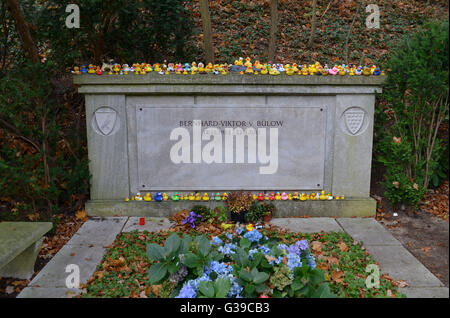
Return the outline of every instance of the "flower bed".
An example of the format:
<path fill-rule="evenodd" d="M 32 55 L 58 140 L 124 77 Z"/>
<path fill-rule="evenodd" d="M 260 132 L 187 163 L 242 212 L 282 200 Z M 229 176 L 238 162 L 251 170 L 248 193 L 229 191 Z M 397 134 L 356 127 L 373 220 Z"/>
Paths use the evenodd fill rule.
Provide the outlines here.
<path fill-rule="evenodd" d="M 355 242 L 347 233 L 325 233 L 305 234 L 293 233 L 274 228 L 267 228 L 249 231 L 241 228 L 225 231 L 209 239 L 193 231 L 189 234 L 163 232 L 159 233 L 142 232 L 122 233 L 111 247 L 94 274 L 85 287 L 86 291 L 81 297 L 331 297 L 402 297 L 397 291 L 396 283 L 387 275 L 381 275 L 379 288 L 368 288 L 365 283 L 367 277 L 366 266 L 375 263 L 359 242 Z"/>

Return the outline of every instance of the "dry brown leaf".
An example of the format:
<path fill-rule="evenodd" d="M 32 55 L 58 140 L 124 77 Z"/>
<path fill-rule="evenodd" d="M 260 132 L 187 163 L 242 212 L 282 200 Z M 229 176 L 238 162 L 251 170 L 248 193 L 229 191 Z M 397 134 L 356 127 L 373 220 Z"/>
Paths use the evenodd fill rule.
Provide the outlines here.
<path fill-rule="evenodd" d="M 81 210 L 76 213 L 75 214 L 75 215 L 78 220 L 82 220 L 86 218 L 87 216 L 86 212 L 83 208 L 83 210 Z"/>
<path fill-rule="evenodd" d="M 408 286 L 408 283 L 404 280 L 399 280 L 395 282 L 395 285 L 400 288 L 403 288 Z"/>
<path fill-rule="evenodd" d="M 340 251 L 345 252 L 347 252 L 349 248 L 348 247 L 345 242 L 342 242 L 342 241 L 337 244 L 337 245 L 340 250 Z"/>
<path fill-rule="evenodd" d="M 325 257 L 329 265 L 330 265 L 334 264 L 339 265 L 339 260 L 335 257 Z"/>
<path fill-rule="evenodd" d="M 311 244 L 313 250 L 318 252 L 322 251 L 322 248 L 324 244 L 322 242 L 318 241 L 313 241 Z"/>
<path fill-rule="evenodd" d="M 337 271 L 333 271 L 331 275 L 331 279 L 337 283 L 342 284 L 344 281 L 344 272 L 339 270 L 335 270 Z"/>
<path fill-rule="evenodd" d="M 152 292 L 155 296 L 159 297 L 160 290 L 162 286 L 161 284 L 159 285 L 152 285 L 151 288 Z"/>

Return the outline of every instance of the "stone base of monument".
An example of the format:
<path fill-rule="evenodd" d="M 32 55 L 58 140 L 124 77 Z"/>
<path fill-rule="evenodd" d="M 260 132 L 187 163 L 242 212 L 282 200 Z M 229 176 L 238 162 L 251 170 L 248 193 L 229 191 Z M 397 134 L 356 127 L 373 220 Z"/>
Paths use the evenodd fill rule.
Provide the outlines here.
<path fill-rule="evenodd" d="M 273 217 L 289 217 L 302 216 L 325 217 L 359 217 L 374 216 L 376 211 L 376 201 L 371 198 L 346 198 L 345 200 L 315 201 L 271 201 L 277 207 Z M 220 205 L 224 205 L 224 202 L 216 201 L 180 201 L 176 202 L 172 201 L 154 202 L 134 201 L 128 202 L 112 200 L 96 200 L 87 202 L 85 207 L 88 215 L 93 216 L 151 216 L 168 217 L 184 209 L 190 210 L 195 205 L 202 205 L 214 208 Z"/>

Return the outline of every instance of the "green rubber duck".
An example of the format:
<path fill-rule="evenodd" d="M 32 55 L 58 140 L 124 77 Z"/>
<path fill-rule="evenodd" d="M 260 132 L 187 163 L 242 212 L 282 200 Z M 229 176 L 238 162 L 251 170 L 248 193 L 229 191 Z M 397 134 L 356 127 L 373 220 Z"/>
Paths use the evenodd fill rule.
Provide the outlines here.
<path fill-rule="evenodd" d="M 178 192 L 175 192 L 171 197 L 172 200 L 174 201 L 178 201 L 180 199 L 179 196 Z"/>
<path fill-rule="evenodd" d="M 216 193 L 215 200 L 217 201 L 221 201 L 222 199 L 220 193 Z"/>

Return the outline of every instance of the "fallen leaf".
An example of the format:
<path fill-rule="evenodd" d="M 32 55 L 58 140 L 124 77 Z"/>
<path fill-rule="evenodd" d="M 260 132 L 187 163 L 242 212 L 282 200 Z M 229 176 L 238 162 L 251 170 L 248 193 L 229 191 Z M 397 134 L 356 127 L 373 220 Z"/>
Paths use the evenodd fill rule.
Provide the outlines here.
<path fill-rule="evenodd" d="M 349 249 L 345 242 L 342 242 L 342 241 L 337 244 L 337 245 L 341 252 L 347 252 Z"/>
<path fill-rule="evenodd" d="M 329 265 L 330 265 L 334 264 L 339 265 L 339 260 L 335 257 L 326 257 L 326 259 Z"/>
<path fill-rule="evenodd" d="M 322 242 L 318 241 L 313 241 L 311 245 L 313 250 L 319 252 L 321 251 L 324 244 Z"/>
<path fill-rule="evenodd" d="M 14 293 L 14 287 L 12 286 L 7 286 L 5 290 L 6 294 L 10 294 Z"/>
<path fill-rule="evenodd" d="M 345 273 L 342 271 L 336 270 L 338 271 L 333 271 L 331 275 L 331 279 L 337 283 L 338 283 L 342 284 L 344 281 L 344 277 L 343 277 Z"/>
<path fill-rule="evenodd" d="M 146 294 L 145 290 L 142 290 L 139 295 L 140 298 L 148 298 Z"/>
<path fill-rule="evenodd" d="M 24 281 L 16 280 L 17 281 L 13 281 L 11 284 L 15 286 L 21 285 L 24 284 Z"/>
<path fill-rule="evenodd" d="M 84 209 L 82 210 L 78 211 L 80 212 L 75 213 L 75 215 L 78 220 L 82 220 L 86 218 L 87 216 L 87 215 Z"/>
<path fill-rule="evenodd" d="M 153 285 L 151 286 L 152 290 L 152 293 L 156 296 L 158 297 L 160 292 L 161 287 L 163 286 L 161 285 Z"/>
<path fill-rule="evenodd" d="M 404 280 L 399 280 L 394 283 L 398 286 L 396 287 L 403 288 L 408 286 L 408 283 Z"/>

